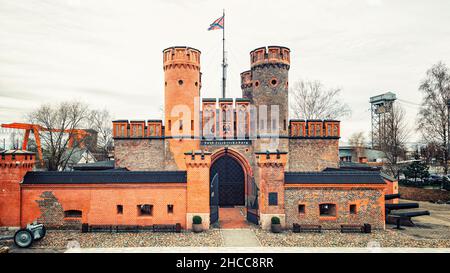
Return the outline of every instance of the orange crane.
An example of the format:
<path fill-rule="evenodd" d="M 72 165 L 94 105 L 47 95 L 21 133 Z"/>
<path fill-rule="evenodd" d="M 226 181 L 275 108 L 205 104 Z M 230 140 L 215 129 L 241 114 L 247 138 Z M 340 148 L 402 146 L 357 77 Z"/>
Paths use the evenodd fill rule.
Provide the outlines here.
<path fill-rule="evenodd" d="M 39 125 L 34 124 L 22 123 L 11 123 L 9 124 L 2 124 L 1 127 L 6 128 L 17 129 L 21 129 L 25 130 L 25 133 L 22 145 L 22 150 L 26 150 L 27 148 L 30 132 L 33 132 L 35 138 L 36 144 L 41 166 L 44 166 L 43 156 L 40 137 L 39 135 L 39 131 L 58 132 L 70 133 L 68 147 L 71 148 L 73 147 L 75 141 L 77 141 L 83 148 L 84 144 L 80 141 L 90 134 L 90 133 L 85 130 L 81 129 L 65 129 L 67 130 L 45 128 Z"/>

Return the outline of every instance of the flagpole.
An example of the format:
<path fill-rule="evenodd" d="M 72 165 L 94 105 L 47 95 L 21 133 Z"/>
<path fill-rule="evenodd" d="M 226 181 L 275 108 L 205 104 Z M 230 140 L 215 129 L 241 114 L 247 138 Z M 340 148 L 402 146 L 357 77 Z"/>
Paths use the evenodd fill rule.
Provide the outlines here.
<path fill-rule="evenodd" d="M 226 68 L 225 49 L 225 12 L 223 8 L 223 29 L 222 27 L 223 33 L 223 51 L 222 74 L 222 97 L 225 98 L 226 94 L 225 89 L 226 91 Z"/>

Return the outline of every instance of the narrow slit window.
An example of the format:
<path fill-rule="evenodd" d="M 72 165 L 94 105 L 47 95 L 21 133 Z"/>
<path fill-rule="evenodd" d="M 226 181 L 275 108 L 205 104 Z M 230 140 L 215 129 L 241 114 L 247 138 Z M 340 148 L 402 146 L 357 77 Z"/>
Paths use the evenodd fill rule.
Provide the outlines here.
<path fill-rule="evenodd" d="M 357 214 L 357 208 L 356 204 L 351 204 L 350 207 L 350 214 Z"/>
<path fill-rule="evenodd" d="M 298 207 L 298 213 L 301 214 L 305 214 L 305 205 L 303 204 L 299 204 Z"/>
<path fill-rule="evenodd" d="M 270 192 L 268 197 L 269 201 L 269 206 L 277 206 L 278 204 L 278 193 L 276 192 Z"/>
<path fill-rule="evenodd" d="M 122 215 L 123 213 L 123 205 L 117 205 L 117 214 Z"/>

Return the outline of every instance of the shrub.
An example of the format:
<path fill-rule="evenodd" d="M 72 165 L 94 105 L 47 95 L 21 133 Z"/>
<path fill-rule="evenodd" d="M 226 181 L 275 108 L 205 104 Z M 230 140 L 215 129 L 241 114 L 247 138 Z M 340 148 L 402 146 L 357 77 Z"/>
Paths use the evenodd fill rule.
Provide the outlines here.
<path fill-rule="evenodd" d="M 202 222 L 202 218 L 199 216 L 194 216 L 193 219 L 193 224 L 201 224 Z"/>
<path fill-rule="evenodd" d="M 271 220 L 271 224 L 275 225 L 276 224 L 280 224 L 280 219 L 277 217 L 272 217 Z"/>

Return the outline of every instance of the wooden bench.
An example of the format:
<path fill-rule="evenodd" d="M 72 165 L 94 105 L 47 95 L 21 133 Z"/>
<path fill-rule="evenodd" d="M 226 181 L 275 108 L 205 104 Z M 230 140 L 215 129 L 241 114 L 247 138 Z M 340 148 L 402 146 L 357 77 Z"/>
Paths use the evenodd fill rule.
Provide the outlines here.
<path fill-rule="evenodd" d="M 321 233 L 322 229 L 321 225 L 311 225 L 303 224 L 305 225 L 300 225 L 296 223 L 294 223 L 293 226 L 293 231 L 294 233 L 307 232 L 314 232 Z"/>
<path fill-rule="evenodd" d="M 152 229 L 154 233 L 155 232 L 173 232 L 180 233 L 181 231 L 181 224 L 178 223 L 174 225 L 161 224 L 157 225 L 153 225 Z"/>
<path fill-rule="evenodd" d="M 345 225 L 341 225 L 341 233 L 364 233 L 364 226 L 362 225 L 355 225 L 347 224 Z"/>
<path fill-rule="evenodd" d="M 115 227 L 115 231 L 120 233 L 121 232 L 127 233 L 128 232 L 138 232 L 138 231 L 140 227 L 135 225 L 118 225 Z"/>
<path fill-rule="evenodd" d="M 83 227 L 82 232 L 137 232 L 142 231 L 165 232 L 174 232 L 181 233 L 181 223 L 176 224 L 158 224 L 146 226 L 130 225 L 92 225 L 84 224 Z"/>
<path fill-rule="evenodd" d="M 89 225 L 89 232 L 111 232 L 113 231 L 113 227 L 110 225 Z"/>

